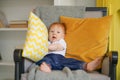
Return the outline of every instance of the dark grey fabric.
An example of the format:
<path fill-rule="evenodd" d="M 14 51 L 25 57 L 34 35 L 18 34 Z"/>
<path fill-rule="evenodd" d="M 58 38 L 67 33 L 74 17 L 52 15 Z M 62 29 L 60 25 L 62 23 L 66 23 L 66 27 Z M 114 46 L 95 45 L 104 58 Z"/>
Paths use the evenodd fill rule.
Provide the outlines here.
<path fill-rule="evenodd" d="M 59 17 L 62 16 L 74 17 L 79 18 L 83 17 L 85 13 L 85 7 L 83 6 L 39 6 L 41 7 L 37 7 L 35 10 L 35 12 L 41 19 L 45 24 L 47 26 L 48 26 L 52 23 L 54 22 L 58 22 L 59 21 Z"/>

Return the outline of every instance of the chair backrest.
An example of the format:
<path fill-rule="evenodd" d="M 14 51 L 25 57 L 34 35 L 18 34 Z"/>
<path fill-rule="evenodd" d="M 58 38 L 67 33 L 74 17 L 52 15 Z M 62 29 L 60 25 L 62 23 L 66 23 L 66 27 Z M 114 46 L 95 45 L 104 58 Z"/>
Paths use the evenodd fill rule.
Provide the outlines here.
<path fill-rule="evenodd" d="M 108 15 L 107 14 L 107 8 L 105 7 L 86 7 L 86 11 L 84 17 L 86 18 L 87 17 L 91 18 L 89 17 L 93 18 L 96 18 L 104 16 Z"/>
<path fill-rule="evenodd" d="M 79 18 L 88 17 L 95 17 L 93 18 L 97 17 L 101 17 L 106 15 L 106 10 L 108 10 L 104 7 L 91 7 L 77 6 L 40 6 L 35 9 L 35 13 L 41 18 L 46 25 L 47 26 L 48 26 L 52 23 L 58 21 L 59 21 L 59 17 L 62 16 L 66 16 Z"/>

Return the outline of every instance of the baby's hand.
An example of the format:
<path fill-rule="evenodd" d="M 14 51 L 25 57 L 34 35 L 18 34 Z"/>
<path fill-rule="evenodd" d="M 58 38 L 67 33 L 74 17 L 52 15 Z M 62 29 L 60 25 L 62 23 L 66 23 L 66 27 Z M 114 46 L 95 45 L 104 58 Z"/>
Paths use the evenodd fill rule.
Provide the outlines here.
<path fill-rule="evenodd" d="M 58 43 L 49 45 L 48 49 L 51 51 L 59 51 L 64 49 L 61 44 L 56 44 Z"/>
<path fill-rule="evenodd" d="M 57 50 L 57 45 L 56 44 L 53 44 L 49 45 L 48 49 L 51 51 L 53 51 Z"/>

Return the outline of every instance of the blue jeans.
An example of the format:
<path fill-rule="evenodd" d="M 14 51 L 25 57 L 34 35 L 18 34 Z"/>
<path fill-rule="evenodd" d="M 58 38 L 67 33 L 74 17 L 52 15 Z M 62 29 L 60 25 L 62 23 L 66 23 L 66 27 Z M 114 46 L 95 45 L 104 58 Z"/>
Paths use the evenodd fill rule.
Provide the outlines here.
<path fill-rule="evenodd" d="M 66 58 L 63 56 L 59 54 L 50 53 L 52 54 L 47 54 L 43 59 L 37 62 L 36 61 L 36 65 L 41 65 L 42 62 L 45 62 L 50 65 L 52 70 L 61 70 L 65 67 L 68 67 L 72 70 L 82 69 L 83 71 L 85 62 L 81 61 L 71 58 Z"/>

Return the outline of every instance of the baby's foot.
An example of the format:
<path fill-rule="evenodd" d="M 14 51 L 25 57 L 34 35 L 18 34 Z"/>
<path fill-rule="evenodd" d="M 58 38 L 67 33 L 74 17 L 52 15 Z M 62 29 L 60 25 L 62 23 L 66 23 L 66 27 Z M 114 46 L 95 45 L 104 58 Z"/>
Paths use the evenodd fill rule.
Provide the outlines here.
<path fill-rule="evenodd" d="M 102 57 L 98 57 L 100 58 L 96 58 L 96 59 L 92 61 L 87 64 L 87 71 L 92 71 L 96 69 L 99 64 L 100 66 L 101 60 L 102 62 Z"/>
<path fill-rule="evenodd" d="M 40 65 L 39 69 L 44 72 L 49 72 L 47 73 L 51 72 L 51 68 L 50 67 L 47 63 L 44 62 Z"/>

